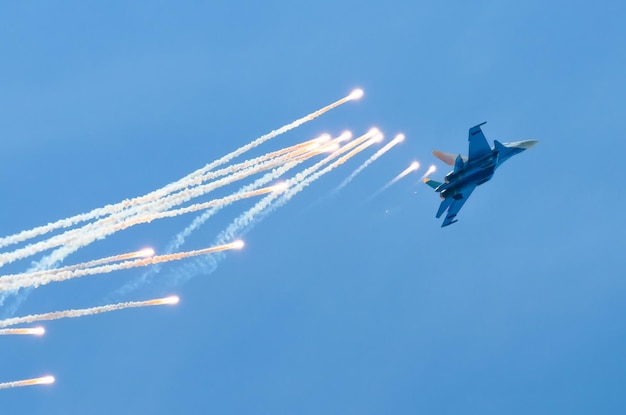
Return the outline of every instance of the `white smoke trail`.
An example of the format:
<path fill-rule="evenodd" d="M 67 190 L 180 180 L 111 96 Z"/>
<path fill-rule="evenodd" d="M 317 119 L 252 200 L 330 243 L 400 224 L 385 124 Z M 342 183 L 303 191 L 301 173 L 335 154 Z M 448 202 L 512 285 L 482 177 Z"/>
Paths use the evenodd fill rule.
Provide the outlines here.
<path fill-rule="evenodd" d="M 178 181 L 143 196 L 132 199 L 127 199 L 115 204 L 107 205 L 87 213 L 64 219 L 11 236 L 0 238 L 0 247 L 27 240 L 39 235 L 43 235 L 55 229 L 71 227 L 81 222 L 107 215 L 118 222 L 139 213 L 131 208 L 151 201 L 159 199 L 160 195 L 166 195 L 189 185 L 184 180 L 192 180 L 195 176 L 204 174 L 270 139 L 299 126 L 351 100 L 359 99 L 363 94 L 361 90 L 355 90 L 350 95 L 304 117 L 269 133 L 212 163 L 190 174 Z M 50 269 L 67 256 L 84 245 L 85 241 L 79 237 L 90 232 L 90 228 L 83 227 L 75 234 L 70 234 L 72 242 L 68 242 L 50 254 L 34 264 L 28 271 L 36 271 Z M 220 208 L 215 208 L 206 212 L 197 219 L 188 230 L 189 233 Z M 0 292 L 0 306 L 4 303 L 7 296 L 16 293 L 8 290 Z M 267 159 L 289 153 L 288 149 L 282 149 L 270 156 L 266 155 Z M 25 292 L 13 305 L 15 310 L 26 296 Z M 188 233 L 178 234 L 182 239 L 177 239 L 176 244 L 181 244 Z M 307 142 L 293 147 L 306 146 Z"/>
<path fill-rule="evenodd" d="M 79 223 L 87 221 L 103 216 L 115 213 L 127 208 L 160 198 L 168 194 L 186 187 L 188 182 L 196 177 L 201 176 L 215 168 L 220 166 L 273 138 L 300 126 L 349 101 L 359 99 L 363 94 L 363 90 L 355 90 L 347 96 L 284 126 L 260 137 L 215 161 L 195 171 L 181 179 L 143 196 L 113 204 L 109 204 L 86 213 L 77 215 L 5 237 L 0 238 L 0 247 L 6 246 L 24 241 L 47 233 L 57 229 L 71 227 Z"/>
<path fill-rule="evenodd" d="M 378 190 L 371 195 L 367 200 L 368 201 L 372 200 L 381 193 L 400 180 L 406 176 L 410 173 L 419 169 L 419 162 L 413 162 L 409 167 L 404 170 L 394 178 Z"/>
<path fill-rule="evenodd" d="M 282 164 L 287 160 L 306 153 L 314 149 L 331 137 L 326 134 L 314 139 L 279 150 L 245 161 L 214 172 L 209 172 L 201 176 L 194 178 L 190 178 L 187 183 L 183 183 L 185 188 L 193 185 L 197 185 L 205 181 L 228 175 L 232 175 L 238 171 L 246 171 L 245 175 L 236 177 L 235 180 L 257 172 L 255 168 L 259 168 L 259 171 L 266 170 Z M 63 245 L 68 240 L 73 238 L 73 235 L 77 233 L 84 234 L 86 230 L 84 226 L 73 233 L 65 233 L 41 242 L 37 244 L 32 244 L 20 250 L 0 254 L 0 266 L 18 259 L 23 258 L 53 247 Z M 202 195 L 220 186 L 212 185 L 212 186 L 185 192 L 184 190 L 168 200 L 175 200 L 181 203 L 188 200 L 193 197 Z M 129 216 L 137 211 L 131 210 L 123 212 L 125 216 Z M 113 216 L 105 220 L 112 221 L 119 216 Z M 275 159 L 270 163 L 260 164 L 271 160 Z M 230 183 L 229 181 L 224 181 L 222 185 Z M 95 224 L 102 224 L 100 221 Z M 146 203 L 151 202 L 146 199 Z M 0 248 L 1 244 L 2 239 L 0 239 Z"/>
<path fill-rule="evenodd" d="M 349 183 L 360 173 L 371 164 L 387 152 L 396 145 L 404 140 L 405 136 L 402 134 L 398 134 L 394 139 L 380 149 L 362 164 L 349 175 L 335 190 L 335 193 L 343 188 Z"/>
<path fill-rule="evenodd" d="M 150 217 L 150 214 L 142 219 L 129 219 L 118 225 L 106 227 L 96 226 L 99 222 L 88 228 L 96 228 L 93 232 L 84 227 L 76 231 L 76 235 L 69 239 L 64 245 L 45 257 L 39 262 L 42 269 L 48 269 L 53 267 L 68 255 L 96 240 L 105 238 L 107 236 L 120 230 L 139 223 L 145 223 Z M 203 215 L 203 220 L 196 222 L 196 227 L 203 223 L 221 208 L 246 197 L 251 197 L 264 191 L 255 191 L 254 189 L 261 185 L 265 184 L 273 178 L 277 178 L 285 172 L 316 154 L 312 152 L 309 154 L 299 155 L 286 164 L 282 165 L 255 182 L 251 185 L 245 186 L 235 194 L 215 201 L 207 202 L 203 205 L 186 208 L 181 208 L 176 215 L 195 210 L 200 210 L 201 206 L 209 207 L 215 204 L 215 208 Z M 174 204 L 171 200 L 169 203 L 157 201 L 158 205 L 143 210 L 150 211 L 159 211 L 170 207 Z M 169 213 L 156 213 L 153 217 L 169 217 L 174 216 L 173 211 L 169 211 Z M 267 166 L 262 166 L 258 169 L 266 169 Z M 234 181 L 237 177 L 228 179 Z M 195 227 L 187 232 L 191 233 Z M 245 174 L 251 174 L 250 171 Z"/>
<path fill-rule="evenodd" d="M 18 324 L 55 320 L 65 318 L 75 318 L 90 315 L 98 314 L 130 308 L 176 304 L 180 301 L 176 296 L 169 297 L 145 301 L 126 302 L 82 309 L 76 309 L 31 315 L 0 320 L 0 327 L 6 327 Z"/>
<path fill-rule="evenodd" d="M 132 212 L 138 216 L 141 212 L 158 212 L 207 193 L 212 190 L 224 186 L 253 174 L 273 168 L 272 177 L 276 177 L 300 163 L 316 155 L 321 144 L 331 137 L 323 135 L 312 140 L 289 147 L 290 152 L 282 157 L 252 165 L 241 164 L 245 169 L 215 182 L 183 191 L 156 201 L 149 205 L 137 207 L 83 226 L 21 249 L 0 256 L 12 261 L 26 257 L 56 246 L 62 246 L 41 260 L 37 269 L 49 269 L 54 267 L 68 255 L 96 240 L 102 239 L 118 231 L 140 223 L 147 223 L 150 215 L 144 216 L 142 220 L 137 218 L 125 219 L 120 215 L 130 216 Z M 245 187 L 234 195 L 226 197 L 216 201 L 208 202 L 204 206 L 224 206 L 247 197 L 251 197 L 256 194 L 242 195 L 242 191 L 252 192 L 254 188 L 270 180 L 257 180 L 253 186 Z M 181 208 L 176 215 L 200 209 L 196 206 L 192 208 Z M 169 217 L 176 216 L 168 212 L 161 217 Z M 0 296 L 0 305 L 4 302 L 6 296 Z M 159 214 L 154 214 L 153 220 L 159 217 Z"/>
<path fill-rule="evenodd" d="M 237 195 L 252 192 L 259 187 L 265 185 L 271 181 L 277 179 L 315 154 L 311 153 L 310 155 L 303 155 L 293 159 L 290 161 L 266 174 L 252 183 L 242 187 L 234 194 Z M 219 206 L 213 207 L 194 219 L 192 223 L 183 230 L 174 236 L 167 246 L 164 252 L 169 253 L 178 249 L 185 243 L 185 239 L 221 209 L 228 204 L 220 204 Z M 115 296 L 125 295 L 149 282 L 153 277 L 161 271 L 161 267 L 157 264 L 132 281 L 127 282 L 114 293 Z M 350 134 L 346 132 L 327 144 L 330 146 L 337 144 L 349 138 Z"/>
<path fill-rule="evenodd" d="M 145 223 L 138 220 L 124 222 L 115 226 L 103 226 L 110 223 L 123 220 L 116 216 L 111 216 L 64 233 L 10 252 L 0 254 L 0 266 L 28 257 L 49 249 L 71 243 L 75 250 L 85 246 L 96 240 L 102 239 L 118 231 L 134 224 Z M 293 156 L 285 156 L 253 165 L 215 181 L 164 197 L 149 204 L 141 206 L 140 212 L 159 212 L 184 203 L 196 197 L 204 195 L 209 192 L 263 171 L 277 167 L 301 154 L 297 154 Z M 62 258 L 60 254 L 54 257 L 54 263 L 60 261 L 67 255 L 68 250 L 64 249 Z M 138 210 L 131 211 L 137 215 Z M 125 222 L 129 226 L 124 226 Z"/>
<path fill-rule="evenodd" d="M 232 198 L 230 202 L 224 201 L 194 220 L 194 222 L 182 232 L 175 237 L 174 241 L 170 243 L 166 252 L 170 253 L 175 250 L 183 244 L 186 237 L 190 235 L 193 231 L 221 209 L 223 207 L 236 200 L 237 195 L 253 192 L 256 188 L 265 184 L 283 175 L 283 174 L 314 155 L 313 153 L 309 155 L 305 154 L 295 158 L 257 180 L 250 185 L 242 187 Z M 77 245 L 66 245 L 57 250 L 40 262 L 40 267 L 46 269 L 51 267 L 61 259 L 78 249 Z M 141 276 L 138 281 L 128 283 L 121 288 L 118 292 L 122 294 L 129 292 L 145 282 L 150 276 L 158 273 L 160 269 L 157 263 L 156 266 Z M 0 288 L 0 306 L 5 300 L 8 293 L 4 292 Z M 336 141 L 344 140 L 346 136 L 342 134 Z M 39 271 L 38 274 L 44 273 L 50 271 Z M 0 278 L 0 285 L 4 279 Z"/>
<path fill-rule="evenodd" d="M 16 381 L 10 382 L 0 383 L 0 389 L 14 388 L 16 387 L 31 386 L 36 385 L 49 384 L 54 383 L 55 379 L 51 376 L 46 376 L 38 378 Z"/>
<path fill-rule="evenodd" d="M 332 153 L 323 160 L 297 174 L 287 182 L 290 184 L 288 191 L 281 195 L 271 194 L 262 199 L 253 207 L 238 217 L 223 231 L 217 236 L 216 241 L 226 240 L 231 235 L 243 235 L 259 221 L 277 208 L 283 205 L 292 197 L 321 176 L 344 163 L 350 158 L 371 145 L 378 140 L 377 135 L 383 136 L 376 129 L 372 129 L 366 134 L 356 139 Z M 168 279 L 169 286 L 174 286 L 194 277 L 200 273 L 209 274 L 215 271 L 224 257 L 222 252 L 217 254 L 200 258 L 182 265 L 177 271 L 173 278 Z M 323 166 L 345 153 L 348 153 L 321 170 Z M 280 196 L 281 200 L 275 200 Z M 376 139 L 371 139 L 372 135 Z"/>
<path fill-rule="evenodd" d="M 111 256 L 81 263 L 48 270 L 28 271 L 20 274 L 4 275 L 0 277 L 0 283 L 7 281 L 6 277 L 17 278 L 31 278 L 41 276 L 55 272 L 72 271 L 78 269 L 88 268 L 106 264 L 113 262 L 118 262 L 133 259 L 149 257 L 153 256 L 155 253 L 152 248 L 146 248 L 141 250 L 129 253 Z"/>
<path fill-rule="evenodd" d="M 115 264 L 98 266 L 90 268 L 56 272 L 53 270 L 46 274 L 33 277 L 24 277 L 19 274 L 6 276 L 0 279 L 0 291 L 12 291 L 20 288 L 31 287 L 35 288 L 53 282 L 57 282 L 92 275 L 103 274 L 125 269 L 128 269 L 177 260 L 234 249 L 240 249 L 244 246 L 242 241 L 237 241 L 220 245 L 198 250 L 183 252 L 127 261 Z"/>
<path fill-rule="evenodd" d="M 40 336 L 46 333 L 44 327 L 35 327 L 33 328 L 16 328 L 0 329 L 0 335 L 35 335 Z"/>
<path fill-rule="evenodd" d="M 417 162 L 413 162 L 409 167 L 404 170 L 393 179 L 385 186 L 383 190 L 399 181 L 410 173 L 419 169 L 419 163 Z"/>
<path fill-rule="evenodd" d="M 289 188 L 284 194 L 271 194 L 267 196 L 260 201 L 252 208 L 234 220 L 220 235 L 217 240 L 226 240 L 229 236 L 238 234 L 253 223 L 257 215 L 264 211 L 264 216 L 270 213 L 278 207 L 283 205 L 296 194 L 324 174 L 329 172 L 372 144 L 383 137 L 377 129 L 372 129 L 365 134 L 349 143 L 332 153 L 323 160 L 295 175 L 292 179 L 288 180 Z M 319 171 L 317 171 L 337 157 L 339 157 L 336 161 Z M 281 199 L 274 204 L 274 201 L 279 197 Z"/>
<path fill-rule="evenodd" d="M 436 166 L 432 165 L 431 165 L 425 173 L 420 177 L 420 181 L 421 181 L 436 171 Z"/>
<path fill-rule="evenodd" d="M 280 164 L 286 160 L 311 151 L 317 148 L 330 138 L 327 133 L 316 138 L 279 150 L 220 169 L 221 170 L 207 172 L 201 175 L 189 178 L 185 183 L 181 183 L 181 189 L 183 193 L 186 189 L 223 176 L 227 176 L 242 171 L 247 171 L 251 169 L 255 171 L 262 166 L 270 166 L 269 168 L 276 164 Z M 162 198 L 156 198 L 155 200 L 162 200 Z"/>
<path fill-rule="evenodd" d="M 201 203 L 194 204 L 183 208 L 145 215 L 140 217 L 131 219 L 117 226 L 121 230 L 140 223 L 149 223 L 158 219 L 174 217 L 189 213 L 212 208 L 221 207 L 241 200 L 274 192 L 280 192 L 286 190 L 286 184 L 279 184 L 276 185 L 246 192 L 239 192 L 223 198 Z"/>

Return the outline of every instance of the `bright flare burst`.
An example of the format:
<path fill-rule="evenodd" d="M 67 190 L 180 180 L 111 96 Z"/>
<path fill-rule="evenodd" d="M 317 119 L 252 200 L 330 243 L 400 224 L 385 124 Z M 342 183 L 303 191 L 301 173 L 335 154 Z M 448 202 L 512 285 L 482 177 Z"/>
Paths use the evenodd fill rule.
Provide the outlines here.
<path fill-rule="evenodd" d="M 0 335 L 34 335 L 41 336 L 46 333 L 44 327 L 36 327 L 34 328 L 18 328 L 4 329 L 0 329 Z"/>
<path fill-rule="evenodd" d="M 45 376 L 41 377 L 32 379 L 17 381 L 12 382 L 0 383 L 0 389 L 12 388 L 16 387 L 29 386 L 38 385 L 51 384 L 55 382 L 55 378 L 52 376 Z"/>
<path fill-rule="evenodd" d="M 420 179 L 420 181 L 421 181 L 428 176 L 436 171 L 436 167 L 433 165 L 432 164 Z"/>
<path fill-rule="evenodd" d="M 384 146 L 374 154 L 356 169 L 334 190 L 338 191 L 346 186 L 360 173 L 372 163 L 383 155 L 396 145 L 405 140 L 405 135 L 400 133 L 393 138 L 389 143 Z M 375 130 L 374 131 L 378 132 L 378 129 L 375 128 L 369 131 Z M 382 140 L 382 135 L 379 139 Z"/>
<path fill-rule="evenodd" d="M 410 173 L 419 169 L 419 163 L 417 162 L 412 162 L 410 166 L 404 170 L 388 183 L 383 189 L 383 190 L 390 186 L 394 184 L 398 181 L 406 176 Z"/>
<path fill-rule="evenodd" d="M 358 88 L 354 90 L 353 90 L 348 97 L 352 100 L 357 100 L 361 98 L 364 94 L 364 92 L 362 89 Z"/>
<path fill-rule="evenodd" d="M 412 162 L 410 166 L 400 173 L 397 177 L 392 180 L 391 184 L 395 183 L 396 182 L 404 177 L 410 173 L 419 169 L 419 163 L 417 162 Z"/>
<path fill-rule="evenodd" d="M 410 164 L 410 166 L 404 170 L 393 179 L 373 194 L 368 198 L 369 201 L 403 178 L 412 172 L 418 170 L 420 166 L 418 162 L 415 161 Z"/>

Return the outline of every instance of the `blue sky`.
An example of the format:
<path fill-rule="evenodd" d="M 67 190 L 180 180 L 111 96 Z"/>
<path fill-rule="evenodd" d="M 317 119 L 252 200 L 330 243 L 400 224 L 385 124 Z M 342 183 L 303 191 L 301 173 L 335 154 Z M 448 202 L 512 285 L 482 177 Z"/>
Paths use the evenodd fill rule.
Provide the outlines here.
<path fill-rule="evenodd" d="M 15 313 L 19 315 L 104 304 L 108 300 L 141 300 L 172 293 L 182 297 L 178 307 L 128 310 L 86 318 L 49 322 L 44 338 L 1 337 L 0 382 L 55 374 L 54 386 L 2 390 L 2 413 L 54 414 L 155 413 L 443 414 L 614 413 L 624 407 L 626 327 L 624 320 L 624 226 L 618 211 L 625 201 L 622 190 L 626 97 L 626 40 L 623 27 L 626 8 L 622 2 L 474 2 L 322 1 L 308 4 L 280 1 L 259 3 L 231 2 L 202 3 L 128 2 L 0 5 L 0 140 L 1 236 L 149 192 L 179 178 L 262 135 L 362 87 L 366 96 L 260 147 L 256 155 L 303 141 L 325 132 L 338 133 L 348 128 L 360 134 L 375 124 L 388 136 L 403 131 L 408 139 L 364 171 L 337 195 L 330 192 L 369 155 L 363 155 L 320 179 L 247 233 L 245 250 L 229 253 L 216 271 L 171 286 L 194 262 L 167 265 L 152 283 L 121 297 L 116 290 L 145 271 L 127 271 L 44 286 L 33 291 Z M 440 199 L 412 175 L 369 202 L 367 198 L 412 162 L 437 163 L 436 180 L 447 172 L 430 151 L 467 152 L 467 128 L 484 121 L 487 140 L 540 139 L 539 145 L 506 163 L 489 183 L 477 189 L 460 214 L 458 223 L 443 230 L 434 216 Z M 191 215 L 136 227 L 93 244 L 66 259 L 68 264 L 150 246 L 162 251 L 173 236 L 192 221 Z M 184 249 L 207 247 L 234 218 L 254 203 L 250 200 L 221 211 L 190 238 Z M 2 274 L 27 270 L 29 260 L 3 267 Z"/>

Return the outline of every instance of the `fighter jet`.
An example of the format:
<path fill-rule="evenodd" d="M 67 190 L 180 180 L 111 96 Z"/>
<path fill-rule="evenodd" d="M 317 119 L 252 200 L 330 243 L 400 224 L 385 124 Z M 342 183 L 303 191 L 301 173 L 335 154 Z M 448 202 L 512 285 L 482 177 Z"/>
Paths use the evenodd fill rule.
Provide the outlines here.
<path fill-rule="evenodd" d="M 445 176 L 443 184 L 425 177 L 424 182 L 437 191 L 443 199 L 435 217 L 440 218 L 443 213 L 447 211 L 442 227 L 458 222 L 456 217 L 460 210 L 476 187 L 490 180 L 498 167 L 511 157 L 528 149 L 537 144 L 538 140 L 529 140 L 505 143 L 494 140 L 494 148 L 490 147 L 481 129 L 485 122 L 469 129 L 469 153 L 467 157 L 433 150 L 434 155 L 448 165 L 454 166 L 453 170 Z"/>

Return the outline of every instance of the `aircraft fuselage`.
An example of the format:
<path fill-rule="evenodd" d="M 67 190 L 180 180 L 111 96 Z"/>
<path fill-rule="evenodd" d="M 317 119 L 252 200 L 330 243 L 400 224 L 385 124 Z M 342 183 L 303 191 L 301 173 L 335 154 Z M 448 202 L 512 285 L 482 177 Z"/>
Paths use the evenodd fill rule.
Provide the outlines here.
<path fill-rule="evenodd" d="M 497 152 L 493 150 L 493 153 L 473 162 L 465 164 L 462 169 L 448 173 L 445 177 L 445 181 L 438 190 L 442 199 L 449 197 L 453 197 L 458 194 L 458 190 L 463 188 L 470 183 L 480 185 L 490 180 L 493 176 L 498 164 L 497 162 L 498 158 Z"/>
<path fill-rule="evenodd" d="M 446 213 L 442 228 L 457 222 L 456 216 L 476 187 L 490 180 L 499 166 L 511 157 L 536 145 L 538 140 L 528 140 L 504 143 L 494 140 L 494 147 L 490 146 L 481 129 L 484 122 L 469 129 L 468 134 L 469 148 L 467 157 L 436 151 L 432 152 L 435 156 L 449 165 L 453 165 L 453 171 L 446 175 L 443 182 L 438 182 L 429 178 L 424 178 L 425 183 L 439 193 L 442 200 L 435 216 L 439 218 Z"/>

